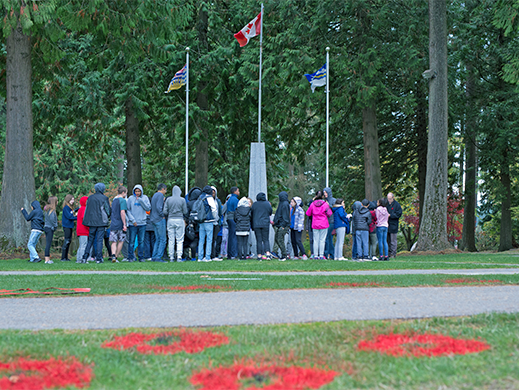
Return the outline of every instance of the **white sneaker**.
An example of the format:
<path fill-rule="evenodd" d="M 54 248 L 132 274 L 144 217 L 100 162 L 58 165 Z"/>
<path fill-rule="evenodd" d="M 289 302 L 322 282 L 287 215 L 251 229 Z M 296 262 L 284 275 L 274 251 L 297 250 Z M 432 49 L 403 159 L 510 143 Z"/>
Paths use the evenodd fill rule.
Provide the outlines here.
<path fill-rule="evenodd" d="M 374 256 L 372 257 L 372 261 L 378 261 L 378 257 Z"/>
<path fill-rule="evenodd" d="M 343 261 L 348 260 L 346 258 L 342 257 L 341 257 L 336 260 L 341 261 Z"/>
<path fill-rule="evenodd" d="M 216 257 L 210 260 L 213 261 L 217 261 L 218 262 L 223 260 L 223 259 Z"/>

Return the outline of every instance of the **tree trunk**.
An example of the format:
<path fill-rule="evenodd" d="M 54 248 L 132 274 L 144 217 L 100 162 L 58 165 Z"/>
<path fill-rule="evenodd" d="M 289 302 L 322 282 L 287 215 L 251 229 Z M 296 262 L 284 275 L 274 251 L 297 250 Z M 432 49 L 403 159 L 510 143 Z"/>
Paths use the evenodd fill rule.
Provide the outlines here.
<path fill-rule="evenodd" d="M 363 118 L 363 129 L 364 151 L 365 181 L 365 195 L 368 200 L 375 201 L 382 197 L 381 173 L 380 169 L 379 148 L 376 115 L 376 106 L 374 104 L 369 107 L 363 108 L 362 112 Z"/>
<path fill-rule="evenodd" d="M 125 102 L 125 113 L 126 117 L 125 121 L 126 137 L 126 149 L 127 171 L 127 181 L 129 194 L 131 194 L 134 186 L 137 184 L 142 184 L 142 171 L 141 162 L 140 145 L 139 122 L 135 114 L 131 97 Z"/>
<path fill-rule="evenodd" d="M 200 132 L 200 136 L 196 148 L 195 177 L 195 185 L 201 188 L 208 184 L 208 137 L 206 113 L 209 108 L 207 94 L 203 92 L 207 85 L 207 83 L 203 81 L 198 82 L 197 104 L 201 111 L 201 116 L 198 120 L 198 127 Z M 207 33 L 208 31 L 208 14 L 206 5 L 202 4 L 199 11 L 198 30 L 198 36 L 201 53 L 207 53 L 208 49 Z"/>
<path fill-rule="evenodd" d="M 418 185 L 419 207 L 418 214 L 420 223 L 421 223 L 423 212 L 423 208 L 425 193 L 427 162 L 427 145 L 428 143 L 426 107 L 427 102 L 425 94 L 422 90 L 422 85 L 417 85 L 417 97 L 418 105 L 416 111 L 417 151 L 418 177 Z"/>
<path fill-rule="evenodd" d="M 510 172 L 508 164 L 508 153 L 506 149 L 503 152 L 503 162 L 501 169 L 500 181 L 505 193 L 502 199 L 501 206 L 500 240 L 499 248 L 498 251 L 504 251 L 512 249 L 512 226 L 511 203 L 511 183 Z"/>
<path fill-rule="evenodd" d="M 447 200 L 448 178 L 448 105 L 447 82 L 447 35 L 446 12 L 446 0 L 429 0 L 430 36 L 429 49 L 430 69 L 437 74 L 429 81 L 429 129 L 427 163 L 426 184 L 422 219 L 417 246 L 417 250 L 432 250 L 436 251 L 446 249 L 450 246 L 447 237 Z"/>
<path fill-rule="evenodd" d="M 26 244 L 30 231 L 30 224 L 25 219 L 20 210 L 22 206 L 30 213 L 32 209 L 30 205 L 35 199 L 35 186 L 33 152 L 32 86 L 31 51 L 31 35 L 24 34 L 19 23 L 17 28 L 12 30 L 6 41 L 6 49 L 7 53 L 6 62 L 6 139 L 0 208 L 0 248 L 19 247 Z"/>
<path fill-rule="evenodd" d="M 476 222 L 475 218 L 476 204 L 476 173 L 477 168 L 476 159 L 476 123 L 474 119 L 473 111 L 475 81 L 472 72 L 472 67 L 468 66 L 467 69 L 469 74 L 466 87 L 467 107 L 467 117 L 465 125 L 465 143 L 466 159 L 465 180 L 464 203 L 464 214 L 462 238 L 459 247 L 462 250 L 467 250 L 473 253 L 477 251 L 475 240 L 475 230 Z"/>

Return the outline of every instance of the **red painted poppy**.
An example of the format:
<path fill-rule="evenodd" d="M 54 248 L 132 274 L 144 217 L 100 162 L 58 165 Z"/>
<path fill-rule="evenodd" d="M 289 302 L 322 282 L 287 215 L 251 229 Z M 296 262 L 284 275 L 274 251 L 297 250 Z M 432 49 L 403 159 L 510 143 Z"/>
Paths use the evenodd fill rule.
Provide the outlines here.
<path fill-rule="evenodd" d="M 364 340 L 358 343 L 358 350 L 370 351 L 374 351 L 393 356 L 413 356 L 417 357 L 430 356 L 463 355 L 465 354 L 481 352 L 491 347 L 485 342 L 472 339 L 461 339 L 443 335 L 429 334 L 387 334 L 378 335 L 372 340 Z"/>
<path fill-rule="evenodd" d="M 73 357 L 69 358 L 51 358 L 47 360 L 38 360 L 21 357 L 21 358 L 6 362 L 0 362 L 0 390 L 34 390 L 55 389 L 73 386 L 80 388 L 89 387 L 93 374 L 91 367 L 83 364 Z"/>
<path fill-rule="evenodd" d="M 136 351 L 143 354 L 173 354 L 181 352 L 191 353 L 198 353 L 207 348 L 230 343 L 228 337 L 223 334 L 210 332 L 193 332 L 186 330 L 171 331 L 173 332 L 148 334 L 138 333 L 133 333 L 123 336 L 115 336 L 113 341 L 105 341 L 102 345 L 103 348 L 111 348 L 121 350 L 135 348 Z"/>
<path fill-rule="evenodd" d="M 333 381 L 336 376 L 341 375 L 337 372 L 314 368 L 293 367 L 283 367 L 275 365 L 267 365 L 257 366 L 253 364 L 246 365 L 238 363 L 228 367 L 220 367 L 209 369 L 204 369 L 199 372 L 193 374 L 189 382 L 196 386 L 202 386 L 197 390 L 296 390 L 317 389 Z"/>

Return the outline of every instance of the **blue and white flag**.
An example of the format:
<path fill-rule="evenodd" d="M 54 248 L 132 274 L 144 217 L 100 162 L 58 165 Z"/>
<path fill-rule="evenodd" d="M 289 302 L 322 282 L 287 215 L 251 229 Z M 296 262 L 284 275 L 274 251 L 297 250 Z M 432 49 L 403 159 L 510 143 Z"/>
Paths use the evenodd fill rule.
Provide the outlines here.
<path fill-rule="evenodd" d="M 326 64 L 313 74 L 304 74 L 311 85 L 312 93 L 314 92 L 316 87 L 325 86 L 326 84 L 327 73 Z"/>
<path fill-rule="evenodd" d="M 168 90 L 164 93 L 169 93 L 170 91 L 178 89 L 182 86 L 186 84 L 187 76 L 187 63 L 184 67 L 175 74 L 168 87 Z"/>

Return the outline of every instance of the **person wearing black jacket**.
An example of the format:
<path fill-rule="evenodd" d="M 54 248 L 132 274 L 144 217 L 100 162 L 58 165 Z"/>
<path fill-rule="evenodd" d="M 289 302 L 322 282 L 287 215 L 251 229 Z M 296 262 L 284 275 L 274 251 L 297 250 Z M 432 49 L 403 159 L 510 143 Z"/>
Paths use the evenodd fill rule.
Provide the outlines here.
<path fill-rule="evenodd" d="M 272 214 L 272 205 L 267 201 L 265 193 L 261 192 L 256 197 L 257 201 L 252 206 L 251 211 L 252 229 L 254 230 L 256 238 L 258 259 L 270 259 L 271 256 L 270 251 L 270 246 L 269 235 L 271 222 L 270 217 Z"/>
<path fill-rule="evenodd" d="M 389 214 L 388 225 L 388 238 L 389 254 L 389 258 L 395 258 L 397 251 L 397 235 L 398 231 L 399 219 L 402 215 L 402 210 L 401 206 L 394 198 L 393 193 L 388 193 L 387 198 L 388 202 L 387 209 Z"/>
<path fill-rule="evenodd" d="M 274 221 L 273 220 L 275 231 L 275 244 L 280 248 L 281 254 L 280 261 L 285 261 L 287 256 L 287 251 L 285 243 L 285 235 L 289 232 L 290 226 L 290 207 L 287 192 L 283 191 L 278 194 L 279 200 L 279 204 L 275 214 Z"/>
<path fill-rule="evenodd" d="M 362 260 L 369 260 L 369 225 L 371 224 L 372 218 L 371 214 L 368 208 L 369 202 L 366 198 L 362 202 L 362 207 L 354 211 L 353 216 L 357 244 L 358 258 Z"/>
<path fill-rule="evenodd" d="M 22 206 L 21 211 L 24 216 L 26 220 L 31 222 L 31 232 L 28 243 L 27 245 L 30 253 L 30 262 L 37 262 L 41 261 L 38 254 L 36 250 L 36 246 L 42 233 L 44 232 L 44 218 L 42 209 L 39 202 L 35 200 L 31 203 L 32 209 L 30 215 Z"/>
<path fill-rule="evenodd" d="M 251 207 L 249 202 L 247 198 L 243 197 L 239 202 L 234 214 L 234 220 L 236 224 L 236 232 L 238 248 L 238 258 L 241 260 L 245 260 L 249 253 L 248 246 L 248 242 L 251 226 Z"/>
<path fill-rule="evenodd" d="M 96 256 L 96 263 L 103 263 L 102 253 L 105 231 L 109 224 L 109 218 L 111 214 L 111 207 L 108 197 L 103 194 L 106 188 L 103 183 L 97 183 L 94 187 L 96 192 L 88 197 L 83 220 L 83 225 L 89 227 L 89 233 L 87 245 L 83 257 L 82 263 L 87 264 L 87 259 L 95 240 L 96 242 L 95 250 Z"/>
<path fill-rule="evenodd" d="M 186 223 L 185 235 L 183 245 L 183 259 L 196 261 L 196 255 L 198 246 L 199 238 L 199 228 L 197 223 L 193 221 L 189 218 L 190 213 L 194 204 L 202 192 L 202 189 L 198 187 L 192 187 L 189 191 L 185 198 L 187 203 L 187 215 L 184 216 Z"/>

